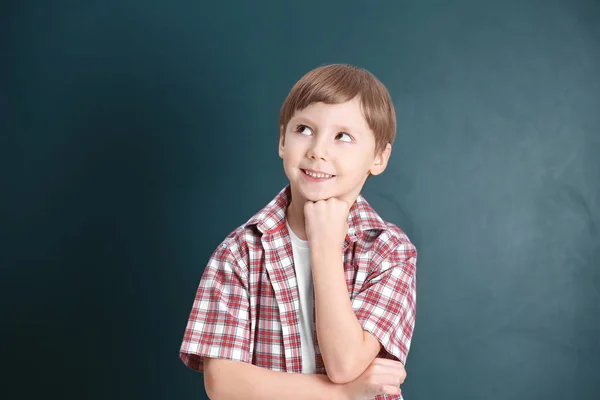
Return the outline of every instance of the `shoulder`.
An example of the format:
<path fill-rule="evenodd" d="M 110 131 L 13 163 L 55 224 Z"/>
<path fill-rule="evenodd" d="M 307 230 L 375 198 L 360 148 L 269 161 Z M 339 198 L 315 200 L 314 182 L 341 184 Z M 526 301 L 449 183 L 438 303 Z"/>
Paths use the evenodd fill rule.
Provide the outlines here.
<path fill-rule="evenodd" d="M 416 247 L 411 241 L 408 236 L 401 228 L 390 222 L 384 220 L 384 226 L 380 229 L 375 229 L 369 230 L 360 235 L 358 240 L 362 242 L 364 246 L 369 248 L 378 256 L 382 258 L 399 257 L 407 259 L 417 257 L 417 251 Z"/>
<path fill-rule="evenodd" d="M 369 257 L 372 265 L 386 265 L 388 261 L 399 262 L 403 263 L 411 261 L 414 265 L 417 255 L 417 250 L 415 245 L 411 241 L 406 233 L 399 227 L 393 223 L 385 220 L 361 197 L 359 205 L 360 207 L 360 219 L 357 224 L 358 233 L 356 238 L 360 248 L 369 253 Z"/>
<path fill-rule="evenodd" d="M 400 246 L 415 253 L 415 256 L 417 251 L 415 245 L 411 241 L 406 233 L 400 228 L 396 225 L 391 222 L 385 221 L 386 229 L 381 231 L 377 237 L 377 241 L 383 244 L 388 243 L 393 245 L 397 247 Z"/>
<path fill-rule="evenodd" d="M 285 221 L 285 207 L 288 203 L 289 191 L 289 187 L 285 187 L 277 196 L 244 223 L 236 228 L 222 241 L 213 254 L 213 259 L 230 261 L 242 268 L 247 269 L 250 257 L 250 255 L 255 255 L 263 250 L 261 238 L 264 233 L 275 228 Z"/>
<path fill-rule="evenodd" d="M 213 253 L 210 261 L 224 262 L 228 262 L 236 265 L 241 268 L 247 268 L 250 252 L 256 251 L 258 246 L 260 245 L 260 238 L 256 231 L 245 224 L 238 227 L 228 234 L 226 238 L 219 244 Z"/>
<path fill-rule="evenodd" d="M 385 282 L 385 285 L 400 285 L 397 289 L 399 293 L 405 291 L 416 278 L 417 272 L 417 250 L 404 231 L 394 224 L 386 221 L 385 226 L 380 229 L 374 229 L 363 233 L 357 243 L 354 256 L 357 263 L 356 267 L 363 272 L 370 285 L 379 282 Z"/>
<path fill-rule="evenodd" d="M 395 224 L 383 219 L 378 213 L 367 201 L 361 194 L 352 208 L 350 213 L 351 231 L 356 232 L 357 239 L 366 243 L 381 247 L 393 247 L 402 246 L 416 250 L 416 249 L 405 232 Z"/>

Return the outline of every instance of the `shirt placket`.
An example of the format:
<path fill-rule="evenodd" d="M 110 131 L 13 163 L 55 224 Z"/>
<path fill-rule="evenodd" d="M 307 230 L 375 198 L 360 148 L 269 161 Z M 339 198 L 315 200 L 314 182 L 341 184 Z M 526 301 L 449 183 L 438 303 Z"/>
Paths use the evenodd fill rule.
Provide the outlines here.
<path fill-rule="evenodd" d="M 278 307 L 282 333 L 283 351 L 286 372 L 302 373 L 301 345 L 299 327 L 299 298 L 297 282 L 291 254 L 291 246 L 288 250 L 289 237 L 284 237 L 282 229 L 272 233 L 268 233 L 262 236 L 262 242 L 265 252 L 265 266 L 271 282 Z"/>

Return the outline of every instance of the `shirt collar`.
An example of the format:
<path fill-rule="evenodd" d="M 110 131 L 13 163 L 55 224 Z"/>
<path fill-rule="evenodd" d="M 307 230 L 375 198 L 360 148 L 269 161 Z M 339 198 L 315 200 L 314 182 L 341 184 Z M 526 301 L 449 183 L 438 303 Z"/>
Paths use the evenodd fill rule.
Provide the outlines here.
<path fill-rule="evenodd" d="M 274 199 L 248 221 L 245 225 L 247 227 L 254 225 L 263 234 L 276 232 L 285 226 L 285 215 L 287 207 L 291 200 L 291 190 L 289 184 L 281 190 Z M 348 218 L 348 238 L 352 242 L 356 240 L 360 232 L 372 230 L 386 230 L 386 224 L 373 208 L 370 205 L 363 196 L 359 194 L 356 201 L 351 207 Z"/>

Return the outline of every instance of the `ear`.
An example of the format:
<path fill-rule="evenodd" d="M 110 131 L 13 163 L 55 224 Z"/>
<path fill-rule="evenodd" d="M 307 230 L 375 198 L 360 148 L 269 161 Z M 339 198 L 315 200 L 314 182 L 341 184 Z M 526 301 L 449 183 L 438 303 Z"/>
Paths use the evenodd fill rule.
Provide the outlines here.
<path fill-rule="evenodd" d="M 386 169 L 389 158 L 391 154 L 392 147 L 389 142 L 384 149 L 378 152 L 371 167 L 369 171 L 371 175 L 378 175 L 382 173 Z"/>
<path fill-rule="evenodd" d="M 285 137 L 285 130 L 283 124 L 281 127 L 280 125 L 280 130 L 279 149 L 279 157 L 282 158 L 283 158 L 284 147 Z"/>

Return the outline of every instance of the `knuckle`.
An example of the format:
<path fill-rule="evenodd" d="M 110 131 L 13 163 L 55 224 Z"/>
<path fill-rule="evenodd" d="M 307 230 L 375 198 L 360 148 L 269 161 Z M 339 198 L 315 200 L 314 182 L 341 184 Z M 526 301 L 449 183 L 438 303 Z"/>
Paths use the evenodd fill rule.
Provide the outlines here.
<path fill-rule="evenodd" d="M 403 383 L 405 381 L 406 377 L 407 376 L 405 372 L 401 372 L 403 373 L 400 373 L 398 379 L 399 377 L 400 383 Z"/>

